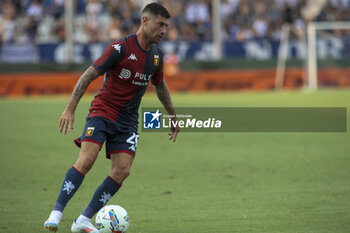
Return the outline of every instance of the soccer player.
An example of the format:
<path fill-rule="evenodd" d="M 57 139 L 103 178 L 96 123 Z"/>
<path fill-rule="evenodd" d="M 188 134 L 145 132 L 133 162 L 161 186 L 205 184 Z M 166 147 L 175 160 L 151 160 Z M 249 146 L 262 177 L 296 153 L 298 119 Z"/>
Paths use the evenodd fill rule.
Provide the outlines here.
<path fill-rule="evenodd" d="M 80 99 L 83 95 L 91 82 L 103 74 L 105 75 L 104 83 L 102 88 L 91 104 L 83 135 L 74 141 L 81 149 L 76 162 L 67 172 L 53 210 L 44 224 L 44 228 L 51 231 L 57 231 L 64 208 L 80 186 L 85 176 L 92 167 L 104 142 L 106 142 L 106 157 L 111 160 L 112 169 L 109 175 L 96 190 L 89 204 L 79 217 L 73 223 L 71 232 L 83 232 L 98 233 L 98 231 L 90 221 L 96 212 L 107 203 L 110 198 L 119 190 L 123 182 L 129 175 L 135 154 L 139 136 L 137 132 L 139 105 L 150 81 L 154 85 L 158 97 L 170 115 L 176 115 L 167 86 L 163 78 L 163 54 L 156 44 L 164 37 L 169 23 L 170 14 L 163 6 L 157 3 L 152 3 L 145 6 L 142 12 L 140 27 L 135 34 L 129 35 L 109 45 L 98 59 L 82 74 L 75 87 L 71 97 L 60 119 L 59 131 L 65 134 L 73 129 L 74 113 Z M 169 139 L 175 142 L 179 129 L 172 126 Z M 176 116 L 171 120 L 176 121 Z"/>

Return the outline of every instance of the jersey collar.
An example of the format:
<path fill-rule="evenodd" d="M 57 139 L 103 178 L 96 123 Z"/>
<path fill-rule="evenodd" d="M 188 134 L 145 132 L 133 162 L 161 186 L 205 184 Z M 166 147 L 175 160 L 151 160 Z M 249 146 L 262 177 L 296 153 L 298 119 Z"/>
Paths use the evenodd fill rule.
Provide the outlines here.
<path fill-rule="evenodd" d="M 143 49 L 140 45 L 137 39 L 137 38 L 136 34 L 133 34 L 133 35 L 135 42 L 139 48 L 142 52 L 147 53 L 151 51 L 152 49 L 152 48 L 148 51 Z"/>

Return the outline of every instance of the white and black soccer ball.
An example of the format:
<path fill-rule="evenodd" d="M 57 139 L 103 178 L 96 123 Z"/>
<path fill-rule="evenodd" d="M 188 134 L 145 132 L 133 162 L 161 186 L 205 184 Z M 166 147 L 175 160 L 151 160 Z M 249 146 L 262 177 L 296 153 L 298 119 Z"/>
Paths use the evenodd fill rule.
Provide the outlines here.
<path fill-rule="evenodd" d="M 107 205 L 102 208 L 99 211 L 96 216 L 95 222 L 98 229 L 100 233 L 126 233 L 130 224 L 129 217 L 127 211 L 122 207 L 118 205 Z"/>

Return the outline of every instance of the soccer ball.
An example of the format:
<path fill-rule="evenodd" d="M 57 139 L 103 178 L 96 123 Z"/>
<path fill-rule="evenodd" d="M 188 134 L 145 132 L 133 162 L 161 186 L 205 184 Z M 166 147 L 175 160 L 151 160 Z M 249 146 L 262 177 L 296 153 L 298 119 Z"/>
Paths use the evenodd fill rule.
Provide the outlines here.
<path fill-rule="evenodd" d="M 96 225 L 100 233 L 126 233 L 130 224 L 128 214 L 126 210 L 122 207 L 118 205 L 107 205 L 102 208 L 99 211 L 96 216 Z"/>

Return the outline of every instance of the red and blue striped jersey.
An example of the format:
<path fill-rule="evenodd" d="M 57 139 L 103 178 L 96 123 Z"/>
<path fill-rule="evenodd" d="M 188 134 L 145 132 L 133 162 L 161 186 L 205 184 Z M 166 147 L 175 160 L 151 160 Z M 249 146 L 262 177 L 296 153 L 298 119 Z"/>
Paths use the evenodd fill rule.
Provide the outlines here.
<path fill-rule="evenodd" d="M 153 44 L 151 50 L 147 51 L 143 50 L 139 44 L 136 35 L 132 34 L 112 43 L 105 49 L 103 53 L 92 65 L 101 75 L 105 75 L 103 86 L 98 94 L 92 102 L 89 111 L 89 117 L 97 116 L 101 116 L 113 121 L 115 121 L 127 126 L 137 126 L 138 120 L 138 111 L 142 96 L 144 95 L 150 80 L 154 86 L 163 81 L 163 53 L 156 44 Z"/>

